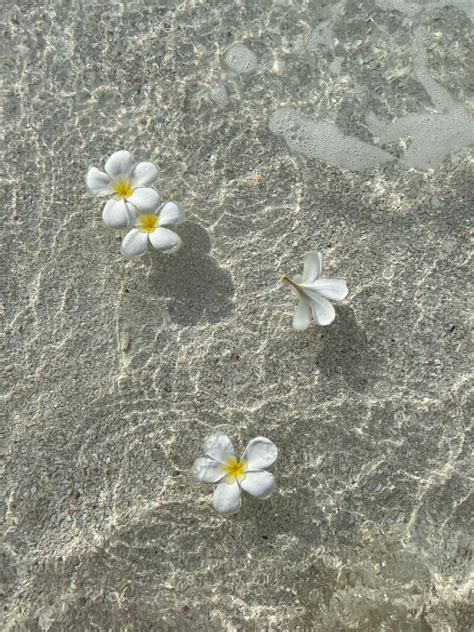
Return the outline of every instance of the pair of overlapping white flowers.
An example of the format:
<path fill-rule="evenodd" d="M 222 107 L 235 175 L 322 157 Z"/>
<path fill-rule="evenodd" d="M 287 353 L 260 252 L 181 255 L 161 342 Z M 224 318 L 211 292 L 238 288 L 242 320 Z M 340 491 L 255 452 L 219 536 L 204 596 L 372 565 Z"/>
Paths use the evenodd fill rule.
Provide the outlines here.
<path fill-rule="evenodd" d="M 134 164 L 129 151 L 117 151 L 106 161 L 104 173 L 95 167 L 90 168 L 86 177 L 87 187 L 92 194 L 98 196 L 111 196 L 105 205 L 102 216 L 103 221 L 108 227 L 118 230 L 132 228 L 123 239 L 121 250 L 123 255 L 128 258 L 143 256 L 147 251 L 148 244 L 158 251 L 167 253 L 176 252 L 181 246 L 181 237 L 163 226 L 182 223 L 185 219 L 183 209 L 175 202 L 168 202 L 162 205 L 160 195 L 152 186 L 159 174 L 158 168 L 152 162 L 141 162 Z"/>
<path fill-rule="evenodd" d="M 178 251 L 182 242 L 178 235 L 164 226 L 184 222 L 184 212 L 178 204 L 171 202 L 162 205 L 159 193 L 150 186 L 159 175 L 158 167 L 149 162 L 133 163 L 129 151 L 117 151 L 106 161 L 105 173 L 92 166 L 87 173 L 87 187 L 96 196 L 112 196 L 104 207 L 102 217 L 105 225 L 117 230 L 132 228 L 122 240 L 122 254 L 130 258 L 145 255 L 148 244 L 159 251 L 168 253 Z M 250 441 L 242 457 L 237 459 L 231 440 L 225 434 L 216 433 L 208 436 L 204 445 L 206 456 L 196 460 L 193 468 L 194 474 L 201 482 L 217 484 L 213 499 L 213 505 L 218 512 L 228 515 L 238 513 L 241 505 L 241 492 L 245 491 L 260 499 L 269 499 L 275 488 L 275 478 L 266 469 L 276 461 L 278 450 L 271 440 L 263 437 L 258 437 Z M 293 328 L 298 331 L 305 331 L 313 320 L 318 324 L 324 326 L 331 324 L 335 317 L 335 311 L 331 301 L 341 301 L 349 294 L 345 279 L 330 278 L 322 279 L 323 262 L 321 252 L 311 251 L 304 255 L 303 273 L 292 278 L 284 274 L 280 279 L 288 283 L 299 300 L 293 316 Z"/>

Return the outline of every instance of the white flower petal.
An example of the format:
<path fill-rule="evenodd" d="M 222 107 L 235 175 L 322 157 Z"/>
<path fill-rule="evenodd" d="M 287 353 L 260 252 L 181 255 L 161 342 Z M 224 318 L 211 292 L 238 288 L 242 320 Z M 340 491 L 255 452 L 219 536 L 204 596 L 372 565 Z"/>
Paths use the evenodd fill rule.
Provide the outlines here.
<path fill-rule="evenodd" d="M 240 509 L 241 503 L 241 490 L 238 483 L 236 482 L 231 484 L 224 483 L 220 483 L 214 492 L 213 501 L 214 508 L 220 513 L 229 515 L 237 513 Z"/>
<path fill-rule="evenodd" d="M 210 458 L 203 457 L 195 460 L 193 467 L 193 472 L 196 478 L 201 481 L 207 483 L 216 483 L 221 480 L 224 476 L 223 468 L 222 464 Z"/>
<path fill-rule="evenodd" d="M 324 326 L 331 324 L 335 318 L 335 309 L 329 300 L 320 295 L 314 290 L 312 291 L 310 301 L 313 317 L 318 324 Z"/>
<path fill-rule="evenodd" d="M 309 300 L 301 296 L 299 303 L 295 310 L 293 317 L 293 328 L 297 331 L 303 331 L 307 329 L 311 321 L 311 310 Z"/>
<path fill-rule="evenodd" d="M 240 487 L 253 496 L 263 500 L 269 498 L 275 489 L 275 481 L 274 477 L 270 472 L 264 471 L 256 471 L 252 472 L 248 472 L 245 478 L 240 483 Z"/>
<path fill-rule="evenodd" d="M 93 195 L 100 196 L 110 194 L 113 192 L 111 185 L 110 177 L 105 173 L 101 171 L 95 167 L 91 167 L 88 171 L 86 178 L 86 183 L 89 190 Z"/>
<path fill-rule="evenodd" d="M 235 457 L 235 453 L 233 445 L 229 437 L 223 433 L 218 432 L 212 434 L 207 437 L 204 443 L 204 452 L 210 457 L 222 463 L 226 462 L 231 455 Z"/>
<path fill-rule="evenodd" d="M 174 232 L 168 229 L 159 227 L 153 232 L 149 234 L 150 243 L 158 251 L 167 253 L 176 252 L 181 247 L 182 243 L 181 238 Z"/>
<path fill-rule="evenodd" d="M 122 242 L 121 253 L 128 258 L 143 256 L 147 250 L 148 234 L 141 232 L 137 229 L 132 229 L 124 238 Z"/>
<path fill-rule="evenodd" d="M 139 215 L 138 209 L 132 204 L 130 204 L 127 199 L 126 203 L 127 209 L 129 213 L 130 219 L 130 224 L 136 224 L 136 221 Z"/>
<path fill-rule="evenodd" d="M 159 172 L 158 168 L 153 163 L 147 162 L 140 162 L 132 167 L 130 174 L 130 183 L 133 188 L 146 187 L 150 185 L 158 178 Z"/>
<path fill-rule="evenodd" d="M 121 175 L 128 175 L 132 166 L 132 161 L 130 153 L 122 150 L 116 152 L 110 156 L 105 165 L 105 170 L 110 177 L 114 179 Z"/>
<path fill-rule="evenodd" d="M 128 199 L 128 201 L 136 207 L 138 211 L 143 212 L 155 211 L 158 207 L 160 202 L 160 196 L 158 192 L 151 188 L 136 188 Z"/>
<path fill-rule="evenodd" d="M 103 210 L 102 218 L 104 223 L 111 228 L 118 230 L 128 226 L 133 215 L 133 211 L 124 200 L 118 200 L 113 198 L 107 202 Z"/>
<path fill-rule="evenodd" d="M 322 254 L 316 251 L 310 251 L 305 254 L 304 259 L 304 266 L 302 278 L 302 283 L 312 283 L 321 275 L 323 267 L 323 263 Z"/>
<path fill-rule="evenodd" d="M 290 284 L 290 289 L 294 296 L 299 299 L 301 298 L 301 294 L 293 284 Z M 295 283 L 297 283 L 298 282 L 293 279 L 291 280 Z"/>
<path fill-rule="evenodd" d="M 291 278 L 287 275 L 282 275 L 279 279 L 283 282 L 287 282 L 290 287 L 291 292 L 297 297 L 299 298 L 301 297 L 301 293 L 298 288 L 299 285 L 301 281 L 301 275 L 296 275 L 295 277 Z"/>
<path fill-rule="evenodd" d="M 167 202 L 162 208 L 159 214 L 159 224 L 162 225 L 176 224 L 180 224 L 185 221 L 185 214 L 183 209 L 177 204 L 173 202 Z"/>
<path fill-rule="evenodd" d="M 256 437 L 249 442 L 243 455 L 242 459 L 246 461 L 246 471 L 259 470 L 269 467 L 276 461 L 278 454 L 278 450 L 275 444 L 265 437 Z"/>
<path fill-rule="evenodd" d="M 325 279 L 319 279 L 314 282 L 313 286 L 321 295 L 328 299 L 336 301 L 342 300 L 347 296 L 348 292 L 346 281 L 344 279 L 330 278 Z"/>

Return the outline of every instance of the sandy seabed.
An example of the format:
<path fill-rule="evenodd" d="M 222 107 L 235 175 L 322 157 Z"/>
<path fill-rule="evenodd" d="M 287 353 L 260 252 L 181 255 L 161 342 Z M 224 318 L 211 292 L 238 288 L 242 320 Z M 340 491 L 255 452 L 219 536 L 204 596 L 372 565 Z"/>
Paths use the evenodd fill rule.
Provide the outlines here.
<path fill-rule="evenodd" d="M 4 508 L 1 568 L 2 630 L 15 631 L 373 631 L 468 632 L 473 617 L 470 580 L 472 500 L 469 414 L 469 221 L 472 210 L 472 11 L 466 2 L 234 0 L 105 1 L 17 0 L 5 7 L 3 108 L 5 324 L 4 400 L 7 414 L 2 429 Z M 83 178 L 90 164 L 100 165 L 116 149 L 129 149 L 137 160 L 151 159 L 161 167 L 158 187 L 164 199 L 182 202 L 189 221 L 178 229 L 185 245 L 175 256 L 153 254 L 129 263 L 120 256 L 120 238 L 101 225 L 102 202 L 87 195 Z M 269 436 L 280 449 L 274 470 L 279 490 L 265 503 L 246 496 L 239 516 L 224 519 L 212 509 L 210 488 L 193 482 L 190 469 L 208 432 L 224 430 L 241 449 L 255 435 Z M 345 276 L 351 291 L 332 326 L 296 333 L 290 327 L 295 300 L 278 276 L 300 272 L 304 252 L 315 247 L 324 253 L 327 276 Z M 276 129 L 272 122 L 295 112 L 296 127 Z"/>

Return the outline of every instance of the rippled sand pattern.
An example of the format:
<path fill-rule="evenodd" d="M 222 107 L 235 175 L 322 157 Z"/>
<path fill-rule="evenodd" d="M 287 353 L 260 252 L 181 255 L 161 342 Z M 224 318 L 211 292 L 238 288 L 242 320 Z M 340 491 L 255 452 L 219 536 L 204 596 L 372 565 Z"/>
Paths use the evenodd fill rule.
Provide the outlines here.
<path fill-rule="evenodd" d="M 5 507 L 1 564 L 2 630 L 51 631 L 374 631 L 467 632 L 470 628 L 470 497 L 468 220 L 472 209 L 471 154 L 468 146 L 448 154 L 434 171 L 416 171 L 402 164 L 410 138 L 381 143 L 367 123 L 368 114 L 385 125 L 413 113 L 433 112 L 435 106 L 415 73 L 415 29 L 422 28 L 427 72 L 471 117 L 472 25 L 460 2 L 404 12 L 376 1 L 174 0 L 117 2 L 15 1 L 4 10 L 4 242 L 6 350 L 3 385 L 7 416 L 3 431 Z M 155 159 L 162 171 L 158 186 L 164 198 L 183 202 L 189 221 L 178 229 L 185 245 L 176 256 L 152 255 L 131 264 L 120 257 L 120 239 L 100 225 L 101 203 L 85 193 L 84 172 L 118 149 L 131 149 L 136 159 Z M 211 507 L 211 489 L 193 483 L 189 470 L 208 431 L 225 429 L 241 448 L 256 434 L 268 436 L 279 446 L 278 493 L 263 503 L 246 496 L 239 516 L 224 520 Z M 332 124 L 343 134 L 390 153 L 395 159 L 370 170 L 355 171 L 301 154 L 269 129 L 270 116 L 285 106 Z M 345 275 L 351 291 L 332 326 L 297 334 L 290 328 L 294 299 L 278 275 L 299 273 L 303 252 L 315 247 L 325 252 L 327 276 Z M 224 55 L 234 43 L 248 47 L 247 73 L 227 68 Z"/>

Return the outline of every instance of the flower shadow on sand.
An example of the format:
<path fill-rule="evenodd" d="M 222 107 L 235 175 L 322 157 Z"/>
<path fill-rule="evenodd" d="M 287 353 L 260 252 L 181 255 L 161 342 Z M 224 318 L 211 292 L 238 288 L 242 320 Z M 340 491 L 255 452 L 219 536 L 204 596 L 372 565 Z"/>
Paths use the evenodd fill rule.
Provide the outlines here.
<path fill-rule="evenodd" d="M 365 331 L 357 324 L 352 309 L 347 306 L 339 306 L 337 310 L 337 317 L 332 325 L 322 330 L 317 345 L 317 362 L 321 372 L 327 380 L 342 379 L 346 385 L 357 391 L 364 391 L 377 377 L 379 369 L 379 358 L 374 350 L 370 349 Z"/>
<path fill-rule="evenodd" d="M 211 243 L 207 231 L 197 224 L 187 223 L 180 227 L 179 232 L 184 245 L 175 255 L 157 255 L 157 261 L 149 278 L 150 290 L 170 299 L 168 308 L 172 322 L 183 325 L 194 325 L 201 322 L 216 323 L 226 317 L 233 305 L 234 287 L 230 273 L 219 266 L 215 259 L 210 256 Z"/>

